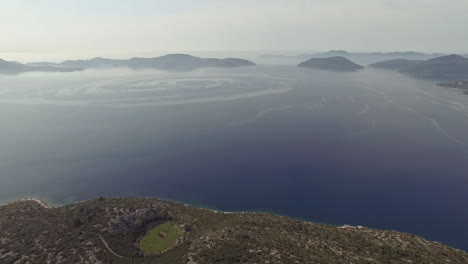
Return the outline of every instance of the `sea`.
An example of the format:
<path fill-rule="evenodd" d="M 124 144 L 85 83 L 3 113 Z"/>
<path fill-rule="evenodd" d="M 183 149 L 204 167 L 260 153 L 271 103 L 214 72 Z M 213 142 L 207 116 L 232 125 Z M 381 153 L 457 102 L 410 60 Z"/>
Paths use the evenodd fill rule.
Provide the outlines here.
<path fill-rule="evenodd" d="M 25 197 L 37 197 L 58 205 L 104 196 L 109 197 L 143 196 L 179 201 L 217 210 L 270 212 L 308 221 L 337 225 L 349 224 L 412 233 L 468 251 L 468 97 L 455 90 L 436 86 L 435 80 L 421 79 L 391 71 L 368 69 L 357 72 L 333 72 L 298 68 L 291 65 L 260 65 L 240 68 L 213 68 L 182 72 L 169 72 L 153 70 L 97 69 L 71 73 L 28 73 L 16 75 L 0 75 L 0 201 L 4 202 Z"/>

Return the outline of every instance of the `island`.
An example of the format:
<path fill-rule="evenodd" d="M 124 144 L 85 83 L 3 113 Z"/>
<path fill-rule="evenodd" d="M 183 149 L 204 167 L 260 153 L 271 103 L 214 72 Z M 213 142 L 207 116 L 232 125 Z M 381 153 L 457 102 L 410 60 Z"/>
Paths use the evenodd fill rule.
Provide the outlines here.
<path fill-rule="evenodd" d="M 17 74 L 25 72 L 68 72 L 81 71 L 82 69 L 81 68 L 69 67 L 61 67 L 54 65 L 28 65 L 22 64 L 18 62 L 14 62 L 6 61 L 2 59 L 0 59 L 0 74 Z"/>
<path fill-rule="evenodd" d="M 88 60 L 69 60 L 58 64 L 58 66 L 67 67 L 92 68 L 125 67 L 135 69 L 150 69 L 173 70 L 191 70 L 199 68 L 218 67 L 232 67 L 253 66 L 256 64 L 247 60 L 235 58 L 227 58 L 223 59 L 213 58 L 201 58 L 186 54 L 170 54 L 165 56 L 150 58 L 142 58 L 136 57 L 129 59 L 110 59 L 98 57 Z"/>
<path fill-rule="evenodd" d="M 68 60 L 60 63 L 46 62 L 34 62 L 23 64 L 16 62 L 11 62 L 0 59 L 0 74 L 15 74 L 34 71 L 43 72 L 65 72 L 80 71 L 84 69 L 95 68 L 103 68 L 124 67 L 134 69 L 155 69 L 171 71 L 187 71 L 196 69 L 213 67 L 218 68 L 220 67 L 225 68 L 249 66 L 253 66 L 257 64 L 247 60 L 236 58 L 226 58 L 222 59 L 214 58 L 201 58 L 185 54 L 170 54 L 164 56 L 152 58 L 140 58 L 136 57 L 129 59 L 110 59 L 98 57 L 87 60 Z"/>
<path fill-rule="evenodd" d="M 243 212 L 224 212 L 198 208 L 186 204 L 149 198 L 101 198 L 57 207 L 52 207 L 37 199 L 18 200 L 0 206 L 0 263 L 91 263 L 95 264 L 116 263 L 206 264 L 221 263 L 324 263 L 331 264 L 354 263 L 468 263 L 468 253 L 446 246 L 440 243 L 428 241 L 415 235 L 348 225 L 336 226 L 306 222 L 267 213 Z"/>
<path fill-rule="evenodd" d="M 322 58 L 312 58 L 297 65 L 298 67 L 305 68 L 316 69 L 336 71 L 351 72 L 360 70 L 365 68 L 345 58 L 346 57 L 336 56 L 336 57 Z"/>

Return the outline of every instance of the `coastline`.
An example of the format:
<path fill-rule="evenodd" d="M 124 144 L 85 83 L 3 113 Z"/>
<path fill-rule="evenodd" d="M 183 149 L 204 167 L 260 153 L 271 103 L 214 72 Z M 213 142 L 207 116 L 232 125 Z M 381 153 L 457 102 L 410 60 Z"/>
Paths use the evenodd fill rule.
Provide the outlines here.
<path fill-rule="evenodd" d="M 207 263 L 220 254 L 229 255 L 240 250 L 246 254 L 253 253 L 252 257 L 264 259 L 272 255 L 275 260 L 277 254 L 299 256 L 295 262 L 312 263 L 316 260 L 307 261 L 304 256 L 318 254 L 323 255 L 318 261 L 335 259 L 346 249 L 345 256 L 353 257 L 358 256 L 356 260 L 375 257 L 373 252 L 382 248 L 388 251 L 377 251 L 379 259 L 408 260 L 415 263 L 423 254 L 428 263 L 442 263 L 446 258 L 455 263 L 465 263 L 456 260 L 468 258 L 465 251 L 409 233 L 387 230 L 372 229 L 361 226 L 344 225 L 340 227 L 325 226 L 309 222 L 297 222 L 292 219 L 284 219 L 263 213 L 244 212 L 234 213 L 232 217 L 222 215 L 230 212 L 191 207 L 188 203 L 165 202 L 154 198 L 109 198 L 81 201 L 75 206 L 51 207 L 38 198 L 27 198 L 5 203 L 0 206 L 12 205 L 0 209 L 2 213 L 2 244 L 9 245 L 6 252 L 0 254 L 0 262 L 12 256 L 17 259 L 26 258 L 33 262 L 47 258 L 61 260 L 63 255 L 72 256 L 66 260 L 74 263 L 88 256 L 92 259 L 91 263 L 126 262 L 145 263 L 154 259 L 147 259 L 148 255 L 141 255 L 138 246 L 133 251 L 129 251 L 149 229 L 162 223 L 174 223 L 184 231 L 178 236 L 177 249 L 164 256 L 172 263 L 179 263 L 180 254 L 197 257 L 189 260 L 199 260 L 198 255 L 193 252 L 202 252 L 207 258 Z M 23 247 L 33 243 L 44 246 L 37 254 L 34 247 Z M 69 251 L 54 249 L 59 240 Z M 144 224 L 145 219 L 152 222 L 151 227 Z M 342 259 L 336 259 L 338 263 L 342 263 Z M 87 218 L 93 213 L 92 219 Z"/>
<path fill-rule="evenodd" d="M 192 205 L 188 203 L 179 201 L 149 197 L 105 197 L 105 199 L 115 199 L 136 198 L 173 202 L 187 207 L 191 207 L 210 212 L 217 214 L 227 215 L 245 215 L 254 214 L 252 215 L 260 214 L 276 216 L 282 218 L 290 219 L 300 221 L 307 224 L 317 224 L 332 227 L 343 230 L 351 230 L 367 232 L 366 230 L 379 230 L 397 232 L 402 233 L 406 233 L 416 235 L 415 233 L 410 233 L 402 231 L 395 229 L 383 229 L 366 226 L 359 225 L 341 224 L 333 224 L 320 222 L 316 222 L 304 219 L 302 219 L 273 212 L 269 212 L 260 210 L 256 211 L 225 211 L 213 209 L 197 205 Z M 59 205 L 53 205 L 39 198 L 30 197 L 26 198 L 23 198 L 6 202 L 0 204 L 0 208 L 6 206 L 16 203 L 21 202 L 34 202 L 41 206 L 42 208 L 46 209 L 50 209 L 59 208 L 63 206 L 83 203 L 91 201 L 98 199 L 99 198 L 91 199 L 87 199 L 78 201 L 71 203 Z M 464 249 L 458 248 L 453 247 L 458 250 L 464 251 Z M 442 243 L 444 242 L 435 241 L 434 242 Z M 426 239 L 426 238 L 421 236 L 421 238 Z"/>
<path fill-rule="evenodd" d="M 151 197 L 139 197 L 139 198 L 155 200 L 168 201 L 178 203 L 188 207 L 192 207 L 211 212 L 218 214 L 230 215 L 243 214 L 265 214 L 272 215 L 284 218 L 292 219 L 303 222 L 307 223 L 320 224 L 329 226 L 333 226 L 337 228 L 345 229 L 350 228 L 359 228 L 357 229 L 366 228 L 363 226 L 354 226 L 346 224 L 332 224 L 320 222 L 315 222 L 305 219 L 301 219 L 296 217 L 284 215 L 283 214 L 267 211 L 258 210 L 256 211 L 225 211 L 214 209 L 207 207 L 174 200 L 167 199 L 163 199 Z M 1 207 L 7 206 L 18 202 L 31 201 L 35 202 L 42 207 L 46 209 L 58 208 L 62 206 L 69 205 L 78 204 L 93 200 L 95 199 L 88 199 L 77 201 L 72 203 L 57 205 L 53 205 L 40 198 L 28 197 L 5 202 L 0 204 L 0 208 Z M 127 197 L 104 197 L 110 199 L 129 198 Z"/>

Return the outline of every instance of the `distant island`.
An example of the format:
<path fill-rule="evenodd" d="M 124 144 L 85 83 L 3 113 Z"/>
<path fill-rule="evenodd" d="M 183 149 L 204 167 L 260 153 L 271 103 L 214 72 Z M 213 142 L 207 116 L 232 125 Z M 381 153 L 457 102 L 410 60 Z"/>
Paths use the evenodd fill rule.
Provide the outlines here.
<path fill-rule="evenodd" d="M 338 56 L 343 57 L 362 65 L 366 65 L 388 60 L 398 59 L 419 60 L 426 60 L 438 57 L 444 56 L 447 54 L 437 53 L 431 53 L 433 54 L 410 51 L 398 52 L 350 52 L 342 50 L 331 50 L 331 51 L 320 53 L 311 53 L 296 55 L 287 55 L 267 54 L 261 55 L 261 58 L 266 59 L 286 59 L 302 61 L 312 58 L 323 58 L 334 57 Z"/>
<path fill-rule="evenodd" d="M 365 68 L 343 57 L 339 57 L 319 58 L 313 58 L 303 62 L 297 65 L 298 67 L 316 69 L 326 70 L 339 71 L 357 71 Z"/>
<path fill-rule="evenodd" d="M 24 72 L 36 71 L 45 72 L 66 72 L 79 71 L 84 69 L 93 68 L 125 67 L 133 69 L 157 69 L 173 71 L 178 71 L 193 70 L 198 68 L 217 67 L 233 67 L 252 66 L 257 64 L 250 61 L 242 59 L 234 58 L 216 59 L 218 58 L 201 58 L 185 54 L 171 54 L 163 56 L 152 58 L 111 59 L 97 57 L 89 60 L 68 60 L 60 63 L 46 62 L 34 62 L 23 64 L 16 62 L 9 62 L 0 59 L 0 74 L 16 74 Z"/>
<path fill-rule="evenodd" d="M 397 70 L 404 73 L 420 76 L 445 77 L 453 77 L 468 76 L 468 59 L 460 55 L 453 54 L 423 61 L 409 60 L 402 59 L 385 61 L 377 63 L 370 65 L 370 67 L 385 69 Z"/>
<path fill-rule="evenodd" d="M 11 62 L 0 59 L 0 74 L 16 74 L 26 72 L 68 72 L 81 71 L 82 69 L 81 68 L 69 67 L 60 67 L 53 65 L 28 65 L 22 64 L 18 62 Z"/>
<path fill-rule="evenodd" d="M 152 58 L 139 58 L 137 57 L 129 59 L 108 59 L 99 57 L 87 60 L 68 60 L 54 65 L 56 66 L 63 67 L 71 67 L 87 69 L 90 68 L 126 67 L 134 69 L 151 69 L 174 70 L 190 70 L 199 68 L 216 67 L 233 67 L 252 66 L 256 64 L 245 59 L 231 58 L 220 59 L 214 58 L 201 58 L 185 54 L 170 54 L 164 56 Z M 43 62 L 41 63 L 34 63 L 34 65 L 52 65 L 48 62 Z"/>
<path fill-rule="evenodd" d="M 0 263 L 91 263 L 95 264 L 114 263 L 159 263 L 163 264 L 264 263 L 276 264 L 283 263 L 325 263 L 329 264 L 360 263 L 392 264 L 400 263 L 468 263 L 468 253 L 446 246 L 440 243 L 428 241 L 415 235 L 391 231 L 377 230 L 359 226 L 335 226 L 306 222 L 266 213 L 231 213 L 196 208 L 182 203 L 145 198 L 128 198 L 110 199 L 102 197 L 96 200 L 85 201 L 54 208 L 37 199 L 22 200 L 0 205 Z"/>

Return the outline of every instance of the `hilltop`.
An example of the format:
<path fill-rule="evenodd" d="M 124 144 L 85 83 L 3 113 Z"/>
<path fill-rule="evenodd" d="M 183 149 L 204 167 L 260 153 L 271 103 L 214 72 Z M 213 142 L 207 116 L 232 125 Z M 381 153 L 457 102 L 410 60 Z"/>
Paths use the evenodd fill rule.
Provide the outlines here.
<path fill-rule="evenodd" d="M 356 71 L 365 68 L 343 57 L 339 57 L 319 58 L 313 58 L 298 64 L 298 67 L 316 69 L 328 70 L 339 71 Z"/>
<path fill-rule="evenodd" d="M 196 208 L 180 203 L 153 199 L 137 198 L 106 199 L 102 198 L 50 209 L 36 200 L 19 201 L 0 206 L 0 263 L 127 263 L 193 264 L 234 263 L 325 263 L 329 264 L 356 263 L 468 263 L 468 254 L 463 251 L 451 248 L 442 244 L 425 240 L 419 236 L 391 231 L 376 230 L 363 227 L 344 226 L 340 227 L 304 222 L 270 214 L 260 213 L 228 213 Z"/>

